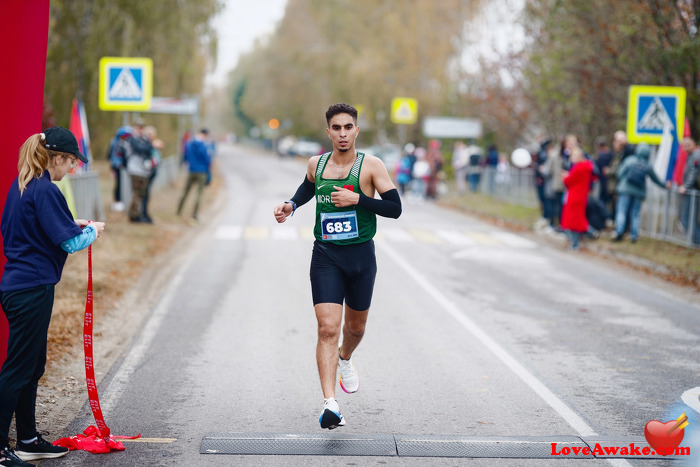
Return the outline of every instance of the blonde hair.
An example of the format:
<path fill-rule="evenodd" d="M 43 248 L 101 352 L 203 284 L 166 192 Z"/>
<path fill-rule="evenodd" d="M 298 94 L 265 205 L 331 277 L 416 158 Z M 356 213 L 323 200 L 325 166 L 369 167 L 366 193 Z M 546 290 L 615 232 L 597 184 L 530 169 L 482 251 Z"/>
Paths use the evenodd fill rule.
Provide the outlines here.
<path fill-rule="evenodd" d="M 18 171 L 18 182 L 20 193 L 23 193 L 30 181 L 34 178 L 40 178 L 48 167 L 51 158 L 57 154 L 47 149 L 44 145 L 43 133 L 30 136 L 21 147 L 19 152 Z"/>

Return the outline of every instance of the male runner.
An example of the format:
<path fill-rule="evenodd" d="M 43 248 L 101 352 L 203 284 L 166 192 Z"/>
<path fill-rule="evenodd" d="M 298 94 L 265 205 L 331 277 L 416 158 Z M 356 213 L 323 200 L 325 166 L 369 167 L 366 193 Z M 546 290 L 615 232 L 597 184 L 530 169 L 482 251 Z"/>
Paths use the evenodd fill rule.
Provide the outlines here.
<path fill-rule="evenodd" d="M 274 216 L 278 223 L 284 222 L 298 207 L 316 197 L 315 237 L 310 272 L 313 299 L 318 328 L 316 357 L 324 400 L 324 408 L 319 420 L 321 427 L 331 429 L 346 425 L 335 398 L 335 384 L 336 368 L 340 370 L 340 386 L 347 393 L 355 393 L 359 387 L 359 376 L 351 361 L 351 356 L 363 337 L 377 270 L 373 237 L 376 231 L 376 215 L 398 218 L 402 210 L 400 197 L 382 161 L 376 157 L 355 152 L 355 141 L 359 133 L 356 109 L 346 103 L 331 105 L 326 112 L 327 126 L 326 132 L 333 145 L 333 152 L 310 158 L 304 180 L 293 197 L 274 208 Z M 342 323 L 342 346 L 338 347 Z M 343 305 L 345 301 L 345 320 L 343 324 Z M 373 198 L 376 190 L 382 199 Z"/>

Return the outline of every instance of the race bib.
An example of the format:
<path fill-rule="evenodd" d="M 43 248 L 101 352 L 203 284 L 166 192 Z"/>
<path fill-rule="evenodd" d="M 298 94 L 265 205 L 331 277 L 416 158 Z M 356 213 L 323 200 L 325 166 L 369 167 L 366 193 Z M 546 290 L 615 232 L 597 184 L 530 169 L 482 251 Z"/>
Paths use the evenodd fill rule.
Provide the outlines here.
<path fill-rule="evenodd" d="M 322 240 L 343 240 L 359 237 L 357 222 L 357 214 L 354 210 L 353 211 L 326 213 L 321 213 L 321 218 Z"/>

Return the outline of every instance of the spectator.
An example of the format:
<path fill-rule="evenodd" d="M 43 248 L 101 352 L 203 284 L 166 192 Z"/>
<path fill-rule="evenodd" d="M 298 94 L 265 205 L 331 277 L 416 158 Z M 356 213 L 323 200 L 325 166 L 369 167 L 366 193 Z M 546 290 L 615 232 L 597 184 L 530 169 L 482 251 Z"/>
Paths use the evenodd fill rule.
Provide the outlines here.
<path fill-rule="evenodd" d="M 548 151 L 546 162 L 541 166 L 540 170 L 545 180 L 545 187 L 544 191 L 546 199 L 549 225 L 553 228 L 558 228 L 561 220 L 561 204 L 564 190 L 564 186 L 562 176 L 563 171 L 561 153 L 559 148 L 553 148 Z"/>
<path fill-rule="evenodd" d="M 414 152 L 416 147 L 413 144 L 409 143 L 404 146 L 404 153 L 398 164 L 395 177 L 400 191 L 402 195 L 406 193 L 406 190 L 410 185 L 412 178 L 412 172 L 416 159 Z"/>
<path fill-rule="evenodd" d="M 700 197 L 697 191 L 691 193 L 690 190 L 700 190 L 700 148 L 692 137 L 685 137 L 682 142 L 683 149 L 688 153 L 683 173 L 682 184 L 678 187 L 678 191 L 682 196 L 682 201 L 681 224 L 691 238 L 693 244 L 700 244 L 700 223 L 698 219 L 698 205 L 700 202 Z"/>
<path fill-rule="evenodd" d="M 130 178 L 132 189 L 132 197 L 129 209 L 128 215 L 131 222 L 140 223 L 153 223 L 145 214 L 143 207 L 143 201 L 146 196 L 149 178 L 153 172 L 153 167 L 151 158 L 153 147 L 151 142 L 145 132 L 145 122 L 141 119 L 136 119 L 133 126 L 134 130 L 133 135 L 125 140 L 124 144 L 126 159 L 126 167 Z"/>
<path fill-rule="evenodd" d="M 177 215 L 181 217 L 184 204 L 189 192 L 193 185 L 197 185 L 197 193 L 191 223 L 195 224 L 199 223 L 198 214 L 202 193 L 204 188 L 211 176 L 210 170 L 211 162 L 211 156 L 208 143 L 208 139 L 209 131 L 203 127 L 193 139 L 188 142 L 185 154 L 189 172 L 185 188 L 178 205 Z"/>
<path fill-rule="evenodd" d="M 548 203 L 546 202 L 545 191 L 545 178 L 541 170 L 542 165 L 546 162 L 548 149 L 551 143 L 551 139 L 546 139 L 541 142 L 539 151 L 534 159 L 534 181 L 542 214 L 542 218 L 547 219 L 549 218 L 548 207 Z"/>
<path fill-rule="evenodd" d="M 469 165 L 469 155 L 467 147 L 462 141 L 457 141 L 454 145 L 452 156 L 452 166 L 454 171 L 458 194 L 463 195 L 466 191 L 466 185 L 467 173 Z"/>
<path fill-rule="evenodd" d="M 567 189 L 566 202 L 563 207 L 562 211 L 561 226 L 569 238 L 570 242 L 570 248 L 574 250 L 578 250 L 581 235 L 588 231 L 589 225 L 586 216 L 586 208 L 588 195 L 590 188 L 593 169 L 593 165 L 591 161 L 585 158 L 583 150 L 579 147 L 574 147 L 569 149 L 569 158 L 571 165 L 571 170 L 562 172 L 563 183 Z"/>
<path fill-rule="evenodd" d="M 148 178 L 147 186 L 142 203 L 142 211 L 146 221 L 150 223 L 152 220 L 148 212 L 148 204 L 152 185 L 157 173 L 158 167 L 162 159 L 162 154 L 161 152 L 164 146 L 162 140 L 156 138 L 157 134 L 156 128 L 152 126 L 148 126 L 144 129 L 144 133 L 152 145 L 151 158 L 152 171 Z"/>
<path fill-rule="evenodd" d="M 634 154 L 634 146 L 628 144 L 625 131 L 616 131 L 613 136 L 612 151 L 612 155 L 610 163 L 607 167 L 603 174 L 607 177 L 607 182 L 606 190 L 610 197 L 610 209 L 613 217 L 617 218 L 616 214 L 617 204 L 617 192 L 616 188 L 618 181 L 617 175 L 619 167 L 622 161 L 627 157 Z"/>
<path fill-rule="evenodd" d="M 79 151 L 77 140 L 71 132 L 61 127 L 52 127 L 29 137 L 19 150 L 18 174 L 8 191 L 0 225 L 6 261 L 0 284 L 0 302 L 9 326 L 7 357 L 0 371 L 0 464 L 4 466 L 32 466 L 22 460 L 29 460 L 61 457 L 68 452 L 67 448 L 54 445 L 43 439 L 36 426 L 36 401 L 38 384 L 44 372 L 46 362 L 47 335 L 54 302 L 55 286 L 60 280 L 68 254 L 84 249 L 97 239 L 104 230 L 104 223 L 73 218 L 63 195 L 52 181 L 59 181 L 78 166 L 79 162 L 87 163 L 88 159 Z M 16 451 L 9 447 L 9 431 L 14 414 L 17 435 Z"/>
<path fill-rule="evenodd" d="M 608 191 L 608 179 L 607 172 L 612 160 L 613 154 L 604 137 L 599 137 L 596 142 L 597 152 L 597 156 L 595 162 L 595 164 L 599 174 L 599 189 L 598 198 L 605 206 L 607 208 L 611 197 Z"/>
<path fill-rule="evenodd" d="M 489 195 L 493 194 L 495 187 L 495 178 L 498 164 L 499 160 L 499 154 L 496 146 L 492 144 L 489 147 L 487 151 L 486 162 L 487 186 L 487 190 Z"/>
<path fill-rule="evenodd" d="M 431 140 L 429 143 L 429 147 L 426 155 L 426 159 L 430 167 L 430 172 L 427 183 L 426 192 L 426 198 L 436 199 L 438 196 L 438 184 L 442 171 L 444 160 L 441 149 L 441 142 L 438 140 Z"/>
<path fill-rule="evenodd" d="M 422 147 L 415 148 L 416 161 L 413 168 L 412 175 L 411 191 L 418 201 L 424 201 L 426 196 L 427 185 L 430 174 L 430 165 L 427 160 L 426 149 Z"/>
<path fill-rule="evenodd" d="M 510 163 L 507 154 L 501 153 L 499 157 L 498 163 L 496 169 L 496 174 L 495 181 L 497 185 L 502 186 L 506 185 L 510 183 Z"/>
<path fill-rule="evenodd" d="M 484 160 L 483 162 L 482 148 L 473 143 L 467 148 L 469 155 L 469 164 L 467 172 L 470 190 L 472 192 L 476 192 L 480 183 Z"/>
<path fill-rule="evenodd" d="M 648 162 L 650 151 L 649 144 L 641 143 L 636 147 L 635 154 L 624 159 L 617 172 L 617 206 L 615 222 L 616 235 L 614 241 L 618 242 L 622 240 L 626 228 L 627 218 L 626 212 L 629 213 L 630 231 L 632 244 L 637 241 L 641 223 L 641 207 L 646 195 L 646 177 L 648 176 L 660 187 L 665 188 L 665 184 L 656 174 Z"/>
<path fill-rule="evenodd" d="M 567 134 L 562 140 L 561 144 L 561 148 L 562 168 L 566 171 L 570 170 L 572 164 L 570 160 L 570 155 L 572 151 L 576 148 L 580 148 L 581 146 L 578 136 L 571 134 Z"/>
<path fill-rule="evenodd" d="M 125 207 L 122 198 L 121 171 L 126 169 L 126 162 L 124 141 L 133 135 L 133 128 L 129 126 L 122 126 L 117 131 L 110 144 L 108 156 L 113 174 L 115 178 L 115 185 L 113 197 L 114 201 L 112 205 L 112 210 L 119 212 L 124 211 Z"/>

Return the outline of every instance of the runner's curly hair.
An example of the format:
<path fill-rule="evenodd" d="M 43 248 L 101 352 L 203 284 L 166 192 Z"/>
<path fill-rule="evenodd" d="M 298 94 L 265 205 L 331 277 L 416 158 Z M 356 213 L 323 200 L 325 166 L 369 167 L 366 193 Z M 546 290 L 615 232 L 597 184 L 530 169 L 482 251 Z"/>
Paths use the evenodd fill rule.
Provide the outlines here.
<path fill-rule="evenodd" d="M 339 114 L 344 113 L 349 114 L 353 119 L 356 125 L 358 113 L 356 109 L 352 106 L 348 104 L 344 103 L 339 103 L 330 106 L 326 112 L 326 116 L 327 124 L 330 124 L 330 120 L 335 116 Z"/>

